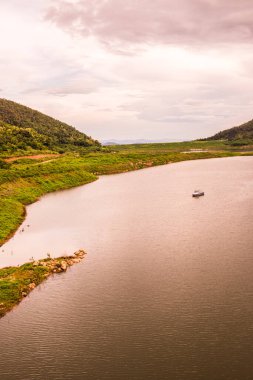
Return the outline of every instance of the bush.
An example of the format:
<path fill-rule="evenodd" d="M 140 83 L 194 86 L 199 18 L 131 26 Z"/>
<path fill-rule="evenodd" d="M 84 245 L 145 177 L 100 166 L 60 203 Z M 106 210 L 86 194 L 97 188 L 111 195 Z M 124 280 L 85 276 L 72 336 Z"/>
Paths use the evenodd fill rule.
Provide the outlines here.
<path fill-rule="evenodd" d="M 0 169 L 8 169 L 10 165 L 11 164 L 9 164 L 3 160 L 1 158 L 0 160 Z"/>

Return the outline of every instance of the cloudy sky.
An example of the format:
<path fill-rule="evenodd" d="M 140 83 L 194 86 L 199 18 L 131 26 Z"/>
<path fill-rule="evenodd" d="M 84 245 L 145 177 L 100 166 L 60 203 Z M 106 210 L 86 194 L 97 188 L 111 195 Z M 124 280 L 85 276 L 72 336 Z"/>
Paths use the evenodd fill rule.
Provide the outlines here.
<path fill-rule="evenodd" d="M 225 128 L 237 125 L 253 118 L 253 0 L 53 0 L 0 0 L 0 96 L 30 106 L 77 127 L 98 139 L 188 139 L 207 136 Z"/>

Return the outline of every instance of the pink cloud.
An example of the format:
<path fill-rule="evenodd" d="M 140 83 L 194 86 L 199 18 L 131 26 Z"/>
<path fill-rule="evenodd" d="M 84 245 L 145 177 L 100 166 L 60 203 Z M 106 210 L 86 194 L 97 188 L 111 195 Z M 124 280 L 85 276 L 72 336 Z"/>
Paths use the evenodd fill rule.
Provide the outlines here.
<path fill-rule="evenodd" d="M 102 42 L 110 47 L 111 45 L 147 43 L 178 44 L 232 43 L 237 42 L 253 43 L 253 5 L 252 0 L 176 0 L 127 0 L 81 0 L 74 2 L 63 0 L 54 0 L 46 15 L 46 19 L 54 23 L 59 27 L 73 33 L 77 33 L 83 36 L 95 36 Z"/>

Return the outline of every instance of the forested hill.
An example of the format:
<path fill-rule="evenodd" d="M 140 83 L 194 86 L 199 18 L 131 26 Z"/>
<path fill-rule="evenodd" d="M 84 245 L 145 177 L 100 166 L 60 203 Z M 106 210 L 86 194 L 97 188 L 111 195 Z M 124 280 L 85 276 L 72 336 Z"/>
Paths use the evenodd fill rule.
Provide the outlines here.
<path fill-rule="evenodd" d="M 245 141 L 249 140 L 253 140 L 253 120 L 250 121 L 239 126 L 238 126 L 222 131 L 207 139 L 205 140 L 245 140 Z"/>
<path fill-rule="evenodd" d="M 51 150 L 62 151 L 71 149 L 72 150 L 77 147 L 100 146 L 99 142 L 95 140 L 65 123 L 64 123 L 37 111 L 9 100 L 4 99 L 0 99 L 0 153 L 10 152 L 11 153 L 17 150 L 28 150 L 32 149 L 37 150 Z"/>

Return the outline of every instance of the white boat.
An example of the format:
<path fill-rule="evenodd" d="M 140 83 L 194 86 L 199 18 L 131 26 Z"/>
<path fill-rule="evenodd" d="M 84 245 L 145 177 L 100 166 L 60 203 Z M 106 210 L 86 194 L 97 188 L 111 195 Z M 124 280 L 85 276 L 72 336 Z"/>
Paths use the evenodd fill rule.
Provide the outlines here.
<path fill-rule="evenodd" d="M 204 192 L 200 190 L 196 190 L 192 193 L 192 197 L 197 197 L 204 196 Z"/>

